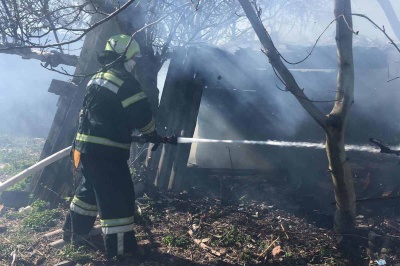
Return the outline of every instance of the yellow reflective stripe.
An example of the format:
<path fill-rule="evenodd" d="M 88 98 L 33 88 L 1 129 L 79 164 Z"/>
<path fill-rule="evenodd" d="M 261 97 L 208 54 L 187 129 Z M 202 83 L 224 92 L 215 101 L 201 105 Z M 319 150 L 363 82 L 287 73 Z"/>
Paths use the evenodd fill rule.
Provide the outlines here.
<path fill-rule="evenodd" d="M 106 88 L 116 94 L 118 93 L 119 89 L 120 88 L 116 85 L 104 79 L 92 79 L 88 84 L 87 86 L 94 85 L 98 85 Z"/>
<path fill-rule="evenodd" d="M 100 220 L 101 225 L 103 234 L 112 234 L 129 232 L 134 230 L 133 225 L 134 221 L 134 217 L 132 215 L 131 217 L 112 219 Z"/>
<path fill-rule="evenodd" d="M 91 79 L 104 79 L 112 82 L 116 85 L 120 87 L 124 82 L 123 80 L 114 75 L 110 73 L 104 72 L 102 72 L 97 74 Z"/>
<path fill-rule="evenodd" d="M 134 231 L 134 225 L 132 224 L 129 225 L 113 227 L 102 227 L 102 231 L 104 235 L 115 234 L 120 233 L 124 233 Z"/>
<path fill-rule="evenodd" d="M 118 93 L 119 87 L 122 86 L 122 85 L 124 81 L 121 79 L 110 73 L 106 73 L 102 72 L 95 75 L 92 78 L 89 82 L 87 86 L 93 85 L 98 85 L 106 88 L 115 93 L 115 94 Z"/>
<path fill-rule="evenodd" d="M 72 202 L 71 202 L 70 206 L 70 210 L 82 215 L 89 216 L 95 216 L 93 217 L 97 216 L 98 211 L 88 210 L 86 210 L 80 207 Z"/>
<path fill-rule="evenodd" d="M 124 108 L 128 107 L 128 106 L 137 102 L 142 99 L 146 98 L 147 97 L 145 93 L 143 92 L 139 92 L 141 93 L 138 93 L 122 101 L 122 104 Z"/>
<path fill-rule="evenodd" d="M 101 72 L 93 76 L 91 80 L 89 81 L 88 86 L 93 85 L 98 85 L 104 87 L 108 89 L 116 94 L 118 93 L 119 87 L 121 87 L 124 82 L 123 80 L 113 75 L 113 74 Z"/>
<path fill-rule="evenodd" d="M 103 145 L 120 148 L 130 150 L 130 143 L 128 143 L 126 144 L 117 142 L 104 138 L 77 133 L 76 138 L 76 140 L 84 142 L 86 142 Z"/>
<path fill-rule="evenodd" d="M 88 210 L 97 211 L 98 209 L 97 205 L 95 205 L 89 204 L 81 200 L 75 196 L 72 201 L 72 203 L 84 209 Z"/>
<path fill-rule="evenodd" d="M 154 131 L 155 129 L 155 121 L 153 116 L 152 119 L 146 126 L 139 129 L 138 129 L 141 133 L 146 134 L 148 134 Z"/>
<path fill-rule="evenodd" d="M 132 216 L 130 217 L 123 218 L 100 220 L 100 222 L 102 227 L 109 227 L 118 226 L 122 226 L 134 223 L 134 217 Z"/>

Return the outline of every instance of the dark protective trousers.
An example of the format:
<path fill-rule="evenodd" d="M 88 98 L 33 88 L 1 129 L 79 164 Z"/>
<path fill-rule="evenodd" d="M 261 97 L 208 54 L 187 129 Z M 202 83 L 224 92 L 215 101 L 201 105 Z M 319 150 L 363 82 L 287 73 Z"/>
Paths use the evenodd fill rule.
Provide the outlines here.
<path fill-rule="evenodd" d="M 107 254 L 109 258 L 119 255 L 132 255 L 137 247 L 133 223 L 135 207 L 135 198 L 134 189 L 127 161 L 119 159 L 113 159 L 93 156 L 85 154 L 81 154 L 80 165 L 80 169 L 83 176 L 81 182 L 71 203 L 69 212 L 67 216 L 63 227 L 64 233 L 64 239 L 70 235 L 73 240 L 89 234 L 94 224 L 97 214 L 99 215 L 102 228 L 104 242 Z"/>

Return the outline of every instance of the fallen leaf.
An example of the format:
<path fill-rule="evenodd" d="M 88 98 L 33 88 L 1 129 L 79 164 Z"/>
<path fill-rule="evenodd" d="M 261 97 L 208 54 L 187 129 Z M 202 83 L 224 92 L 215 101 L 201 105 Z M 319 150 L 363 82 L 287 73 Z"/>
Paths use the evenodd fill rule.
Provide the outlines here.
<path fill-rule="evenodd" d="M 281 246 L 277 246 L 273 248 L 272 251 L 272 256 L 276 257 L 277 256 L 282 254 L 283 253 L 285 252 L 281 249 Z"/>

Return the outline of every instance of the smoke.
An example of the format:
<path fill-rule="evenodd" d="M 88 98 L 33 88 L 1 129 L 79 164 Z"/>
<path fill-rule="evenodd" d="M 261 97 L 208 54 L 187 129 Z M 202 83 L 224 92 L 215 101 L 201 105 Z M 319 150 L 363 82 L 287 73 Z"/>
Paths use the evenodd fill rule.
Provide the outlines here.
<path fill-rule="evenodd" d="M 274 140 L 298 142 L 312 142 L 323 143 L 325 139 L 324 132 L 303 109 L 292 94 L 283 91 L 284 86 L 272 70 L 265 55 L 259 51 L 250 49 L 239 49 L 233 54 L 214 47 L 201 47 L 195 61 L 196 67 L 205 81 L 205 85 L 198 122 L 197 137 L 204 138 L 240 140 Z M 365 156 L 368 151 L 378 152 L 368 144 L 369 137 L 376 137 L 387 141 L 391 144 L 398 143 L 400 130 L 398 117 L 399 109 L 398 105 L 400 80 L 387 82 L 388 78 L 393 78 L 399 70 L 398 66 L 392 63 L 394 57 L 388 53 L 389 46 L 379 47 L 354 46 L 355 68 L 355 99 L 347 125 L 346 142 L 350 157 L 358 163 L 363 162 L 365 166 L 357 168 L 368 171 L 367 162 L 374 159 L 370 156 L 367 160 Z M 326 152 L 294 147 L 297 145 L 266 147 L 243 145 L 236 143 L 202 143 L 197 145 L 195 157 L 192 162 L 201 167 L 214 167 L 231 168 L 231 162 L 234 168 L 252 168 L 277 169 L 292 182 L 298 184 L 312 183 L 322 176 L 326 176 L 327 164 Z M 337 65 L 336 46 L 317 46 L 310 58 L 300 65 L 288 65 L 299 85 L 323 112 L 327 115 L 332 109 L 336 92 Z M 288 45 L 280 51 L 286 59 L 295 62 L 307 55 L 312 47 L 299 45 Z M 382 159 L 381 155 L 375 155 L 376 160 Z"/>
<path fill-rule="evenodd" d="M 20 135 L 38 137 L 46 137 L 52 122 L 57 107 L 56 105 L 58 96 L 47 92 L 49 86 L 52 78 L 66 79 L 60 75 L 56 75 L 51 72 L 40 67 L 38 62 L 33 60 L 24 60 L 17 56 L 2 54 L 0 62 L 1 71 L 0 76 L 2 83 L 0 90 L 0 115 L 1 119 L 0 128 L 0 134 L 5 134 Z"/>

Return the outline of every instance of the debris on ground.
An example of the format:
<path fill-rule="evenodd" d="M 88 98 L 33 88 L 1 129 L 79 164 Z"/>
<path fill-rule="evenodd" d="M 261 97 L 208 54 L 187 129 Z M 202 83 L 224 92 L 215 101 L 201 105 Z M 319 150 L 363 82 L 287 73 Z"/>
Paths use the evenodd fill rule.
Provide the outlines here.
<path fill-rule="evenodd" d="M 367 214 L 358 214 L 357 219 L 357 229 L 354 235 L 346 237 L 336 234 L 328 228 L 321 226 L 310 217 L 296 213 L 296 204 L 303 201 L 292 202 L 288 201 L 290 197 L 279 188 L 273 188 L 273 184 L 268 184 L 268 193 L 264 195 L 264 200 L 251 198 L 251 187 L 247 195 L 224 205 L 220 198 L 201 189 L 183 193 L 158 192 L 155 198 L 144 196 L 138 199 L 137 204 L 141 211 L 136 218 L 136 235 L 142 251 L 141 259 L 127 259 L 123 262 L 119 261 L 107 261 L 104 255 L 101 236 L 97 233 L 88 238 L 82 247 L 68 244 L 60 248 L 52 248 L 50 244 L 61 238 L 61 225 L 66 209 L 57 209 L 58 215 L 51 216 L 55 223 L 49 224 L 49 228 L 41 228 L 35 225 L 35 221 L 32 216 L 38 217 L 42 215 L 44 204 L 40 203 L 29 212 L 20 212 L 16 209 L 8 208 L 0 213 L 0 228 L 7 228 L 0 233 L 0 265 L 10 265 L 14 259 L 14 265 L 185 265 L 400 265 L 400 234 L 399 229 L 400 217 L 372 217 Z M 27 224 L 24 220 L 28 218 L 32 221 Z M 247 186 L 243 185 L 241 191 Z"/>

